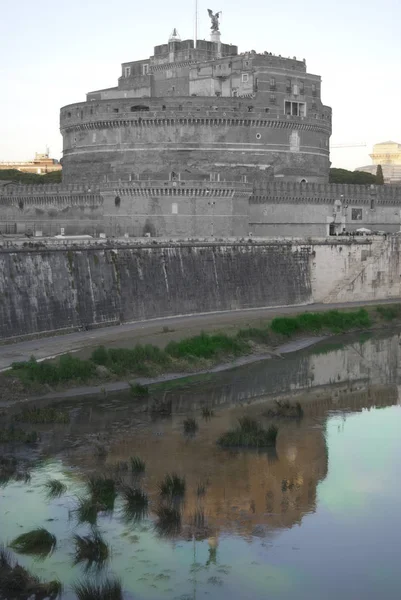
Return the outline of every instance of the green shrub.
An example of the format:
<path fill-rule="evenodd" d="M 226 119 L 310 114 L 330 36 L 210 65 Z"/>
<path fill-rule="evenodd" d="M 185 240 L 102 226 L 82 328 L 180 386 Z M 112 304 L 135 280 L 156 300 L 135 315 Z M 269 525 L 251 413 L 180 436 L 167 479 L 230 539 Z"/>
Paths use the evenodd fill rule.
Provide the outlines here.
<path fill-rule="evenodd" d="M 135 397 L 148 397 L 149 395 L 149 388 L 148 386 L 144 386 L 138 383 L 135 383 L 131 384 L 130 382 L 129 386 L 130 384 L 131 395 Z"/>
<path fill-rule="evenodd" d="M 25 422 L 39 424 L 61 423 L 66 424 L 70 422 L 70 418 L 68 413 L 64 411 L 58 410 L 52 407 L 47 407 L 39 408 L 33 407 L 32 409 L 28 409 L 24 410 L 20 413 L 15 416 L 15 420 L 19 422 Z"/>
<path fill-rule="evenodd" d="M 324 329 L 328 329 L 334 333 L 338 333 L 352 329 L 364 328 L 371 326 L 371 320 L 368 313 L 365 309 L 360 309 L 353 311 L 341 312 L 337 310 L 332 310 L 319 313 L 305 313 L 292 317 L 277 317 L 271 321 L 271 328 L 274 333 L 290 336 L 303 331 L 318 332 Z"/>
<path fill-rule="evenodd" d="M 195 434 L 198 429 L 198 425 L 197 421 L 193 418 L 186 418 L 183 423 L 183 425 L 184 433 L 188 435 Z"/>
<path fill-rule="evenodd" d="M 143 461 L 140 457 L 136 456 L 135 457 L 131 457 L 130 461 L 132 473 L 138 475 L 138 474 L 142 474 L 145 470 L 146 466 L 145 461 Z"/>

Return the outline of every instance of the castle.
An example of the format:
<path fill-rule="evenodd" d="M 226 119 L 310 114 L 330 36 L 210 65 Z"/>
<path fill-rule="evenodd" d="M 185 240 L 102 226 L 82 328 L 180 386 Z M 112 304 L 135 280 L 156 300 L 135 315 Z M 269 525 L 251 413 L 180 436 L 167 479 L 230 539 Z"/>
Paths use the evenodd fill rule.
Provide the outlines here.
<path fill-rule="evenodd" d="M 175 237 L 324 236 L 362 227 L 392 232 L 400 231 L 400 188 L 328 185 L 331 109 L 321 102 L 321 76 L 307 73 L 305 61 L 252 51 L 239 54 L 237 46 L 222 43 L 217 14 L 210 13 L 212 23 L 211 41 L 181 40 L 175 29 L 166 43 L 155 47 L 153 57 L 122 63 L 118 86 L 88 93 L 86 101 L 62 107 L 60 114 L 60 128 L 63 138 L 63 184 L 48 186 L 16 186 L 11 184 L 0 188 L 0 229 L 1 233 L 38 235 L 75 234 L 103 235 L 109 237 Z"/>

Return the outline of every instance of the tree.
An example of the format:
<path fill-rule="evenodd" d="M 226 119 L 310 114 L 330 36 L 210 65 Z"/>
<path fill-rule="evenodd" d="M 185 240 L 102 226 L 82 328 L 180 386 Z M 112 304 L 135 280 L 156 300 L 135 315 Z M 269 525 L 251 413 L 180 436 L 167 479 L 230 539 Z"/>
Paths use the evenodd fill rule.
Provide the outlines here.
<path fill-rule="evenodd" d="M 376 184 L 376 176 L 370 173 L 362 171 L 350 171 L 345 169 L 331 168 L 329 175 L 329 183 L 337 183 L 354 184 L 365 185 Z"/>
<path fill-rule="evenodd" d="M 37 184 L 60 183 L 62 179 L 61 170 L 48 173 L 41 175 L 33 173 L 25 173 L 15 169 L 5 169 L 0 171 L 0 180 L 10 181 L 21 184 Z"/>
<path fill-rule="evenodd" d="M 379 185 L 384 185 L 384 179 L 382 167 L 380 164 L 377 166 L 376 175 L 376 184 Z"/>

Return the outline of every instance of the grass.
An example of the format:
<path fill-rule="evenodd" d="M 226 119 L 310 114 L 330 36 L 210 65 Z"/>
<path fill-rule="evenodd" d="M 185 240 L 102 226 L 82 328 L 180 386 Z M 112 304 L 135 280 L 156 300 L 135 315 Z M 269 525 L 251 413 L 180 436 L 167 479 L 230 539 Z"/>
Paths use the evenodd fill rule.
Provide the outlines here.
<path fill-rule="evenodd" d="M 47 361 L 37 362 L 33 356 L 29 361 L 14 363 L 12 365 L 12 370 L 16 372 L 23 380 L 32 382 L 53 384 L 57 384 L 69 381 L 80 381 L 84 382 L 93 377 L 96 373 L 96 367 L 93 362 L 85 360 L 67 354 L 62 356 L 56 361 Z"/>
<path fill-rule="evenodd" d="M 136 456 L 130 458 L 131 470 L 133 474 L 138 475 L 144 473 L 146 468 L 146 463 L 140 457 Z"/>
<path fill-rule="evenodd" d="M 209 359 L 218 357 L 227 354 L 236 356 L 250 350 L 250 346 L 246 341 L 239 337 L 232 337 L 225 334 L 213 334 L 201 333 L 200 335 L 185 339 L 177 342 L 173 341 L 166 345 L 165 352 L 175 358 L 185 358 L 192 357 Z"/>
<path fill-rule="evenodd" d="M 130 383 L 129 386 L 130 384 L 131 395 L 135 397 L 148 397 L 149 395 L 149 388 L 148 386 L 144 386 L 138 383 Z"/>
<path fill-rule="evenodd" d="M 376 311 L 380 316 L 382 318 L 387 321 L 391 321 L 400 317 L 401 315 L 401 304 L 396 304 L 398 305 L 393 305 L 387 306 L 383 305 L 379 306 L 376 307 Z"/>
<path fill-rule="evenodd" d="M 183 425 L 183 429 L 185 434 L 188 435 L 192 435 L 196 433 L 198 429 L 198 425 L 197 421 L 193 418 L 188 417 L 184 420 Z"/>
<path fill-rule="evenodd" d="M 208 486 L 208 482 L 206 481 L 199 481 L 197 485 L 196 493 L 199 498 L 205 496 L 207 491 Z"/>
<path fill-rule="evenodd" d="M 201 413 L 204 420 L 208 420 L 212 418 L 214 415 L 214 411 L 208 407 L 203 407 Z"/>
<path fill-rule="evenodd" d="M 78 600 L 123 600 L 122 586 L 120 581 L 116 579 L 107 579 L 102 582 L 90 581 L 78 582 L 73 585 L 73 590 Z"/>
<path fill-rule="evenodd" d="M 29 483 L 31 476 L 25 465 L 22 469 L 20 464 L 15 457 L 9 457 L 5 456 L 0 458 L 0 486 L 7 484 L 10 480 L 19 481 L 23 481 L 26 483 Z"/>
<path fill-rule="evenodd" d="M 312 332 L 316 333 L 324 330 L 328 330 L 334 333 L 340 333 L 348 330 L 365 328 L 372 325 L 372 321 L 367 310 L 362 308 L 354 311 L 341 312 L 337 310 L 333 310 L 316 313 L 309 312 L 300 314 L 292 317 L 278 317 L 272 320 L 271 325 L 271 330 L 275 333 L 290 337 L 289 336 L 302 332 Z"/>
<path fill-rule="evenodd" d="M 160 495 L 166 497 L 173 498 L 182 497 L 185 495 L 186 487 L 186 482 L 184 477 L 181 477 L 175 473 L 171 473 L 166 475 L 164 479 L 160 482 L 158 487 Z"/>
<path fill-rule="evenodd" d="M 142 520 L 147 514 L 149 502 L 147 494 L 140 489 L 134 486 L 124 485 L 121 489 L 121 494 L 125 504 L 124 509 L 124 513 L 127 520 L 131 520 L 136 522 Z"/>
<path fill-rule="evenodd" d="M 35 598 L 39 599 L 46 598 L 50 600 L 54 600 L 61 595 L 62 589 L 62 584 L 58 581 L 53 581 L 45 583 L 41 582 L 38 577 L 32 575 L 29 571 L 18 564 L 13 558 L 10 552 L 0 545 L 0 598 L 9 599 L 17 599 Z"/>
<path fill-rule="evenodd" d="M 98 505 L 101 510 L 113 510 L 115 499 L 117 494 L 115 481 L 113 479 L 98 475 L 94 475 L 87 478 L 87 485 L 90 496 L 93 503 Z"/>
<path fill-rule="evenodd" d="M 87 523 L 93 526 L 96 525 L 98 511 L 99 509 L 98 505 L 90 498 L 78 498 L 77 505 L 73 511 L 76 515 L 79 523 Z"/>
<path fill-rule="evenodd" d="M 275 404 L 273 408 L 267 410 L 265 415 L 269 417 L 294 418 L 301 419 L 303 416 L 303 410 L 301 404 L 297 401 L 293 406 L 290 402 L 286 401 L 275 400 Z"/>
<path fill-rule="evenodd" d="M 44 558 L 51 554 L 56 546 L 56 537 L 43 528 L 38 528 L 29 532 L 22 534 L 13 540 L 10 547 L 18 553 L 30 555 L 36 555 Z"/>
<path fill-rule="evenodd" d="M 47 496 L 50 498 L 57 498 L 59 497 L 66 492 L 67 488 L 65 484 L 60 481 L 55 479 L 51 479 L 44 484 L 44 486 L 47 491 Z"/>
<path fill-rule="evenodd" d="M 112 470 L 115 472 L 120 473 L 124 473 L 128 472 L 129 468 L 129 465 L 127 461 L 118 461 L 118 462 L 112 465 Z"/>
<path fill-rule="evenodd" d="M 155 527 L 158 534 L 163 537 L 168 537 L 177 535 L 181 532 L 182 524 L 181 513 L 178 508 L 171 506 L 161 505 L 155 509 L 155 513 L 157 518 L 155 523 Z"/>
<path fill-rule="evenodd" d="M 70 422 L 70 418 L 67 412 L 58 410 L 52 407 L 48 407 L 40 408 L 33 407 L 32 409 L 27 409 L 15 416 L 15 420 L 19 422 L 24 422 L 36 424 L 52 424 L 61 423 L 66 424 Z"/>
<path fill-rule="evenodd" d="M 88 571 L 94 567 L 98 570 L 101 570 L 105 565 L 109 557 L 109 547 L 98 532 L 95 532 L 94 534 L 87 536 L 74 535 L 75 552 L 74 565 L 85 563 L 85 571 Z"/>
<path fill-rule="evenodd" d="M 203 333 L 178 341 L 170 341 L 163 350 L 151 344 L 137 345 L 132 348 L 107 348 L 101 345 L 93 351 L 89 360 L 83 360 L 75 356 L 65 355 L 56 360 L 37 362 L 34 357 L 25 362 L 13 363 L 11 375 L 19 377 L 24 383 L 35 382 L 42 384 L 64 384 L 70 382 L 84 382 L 95 378 L 97 365 L 105 366 L 109 377 L 117 378 L 129 374 L 135 376 L 152 376 L 159 373 L 177 370 L 178 365 L 181 370 L 192 370 L 196 364 L 204 365 L 206 361 L 216 362 L 224 358 L 229 358 L 251 353 L 253 347 L 252 342 L 271 346 L 283 336 L 287 337 L 304 333 L 320 333 L 324 332 L 341 333 L 349 330 L 362 329 L 371 326 L 377 316 L 382 320 L 391 320 L 401 316 L 401 305 L 386 305 L 369 312 L 364 308 L 347 311 L 330 310 L 316 313 L 308 312 L 292 316 L 277 317 L 270 322 L 260 326 L 241 329 L 234 336 L 223 333 Z M 151 386 L 151 391 L 172 389 L 193 383 L 197 380 L 197 375 Z M 148 387 L 132 384 L 131 389 L 135 397 L 146 397 L 149 392 Z M 203 377 L 210 380 L 210 373 Z"/>
<path fill-rule="evenodd" d="M 12 425 L 6 429 L 0 429 L 0 443 L 6 443 L 17 442 L 26 444 L 30 444 L 38 442 L 40 438 L 39 434 L 35 431 L 28 432 Z"/>
<path fill-rule="evenodd" d="M 261 427 L 259 423 L 255 420 L 245 416 L 239 419 L 237 428 L 234 429 L 225 433 L 218 439 L 217 443 L 223 447 L 250 448 L 260 448 L 275 447 L 278 429 L 275 425 L 271 425 L 267 430 Z"/>

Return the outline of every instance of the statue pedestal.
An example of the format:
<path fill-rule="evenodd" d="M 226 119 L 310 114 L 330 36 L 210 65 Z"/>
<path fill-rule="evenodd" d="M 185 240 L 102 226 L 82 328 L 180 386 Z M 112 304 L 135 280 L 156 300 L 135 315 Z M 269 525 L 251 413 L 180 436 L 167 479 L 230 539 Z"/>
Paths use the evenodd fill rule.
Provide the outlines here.
<path fill-rule="evenodd" d="M 221 35 L 220 31 L 212 31 L 211 36 L 211 42 L 213 42 L 217 44 L 217 57 L 220 58 L 221 58 L 222 54 L 221 53 Z"/>

